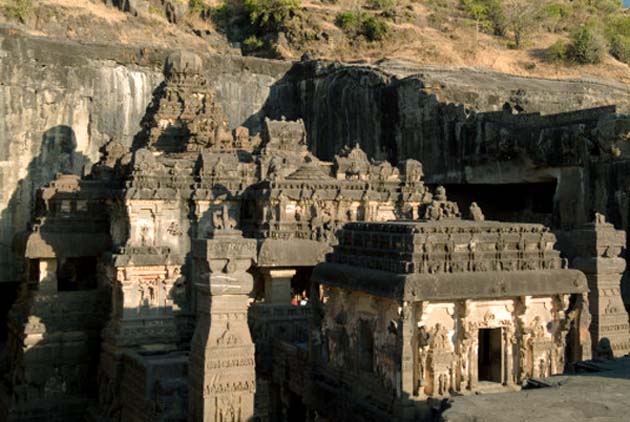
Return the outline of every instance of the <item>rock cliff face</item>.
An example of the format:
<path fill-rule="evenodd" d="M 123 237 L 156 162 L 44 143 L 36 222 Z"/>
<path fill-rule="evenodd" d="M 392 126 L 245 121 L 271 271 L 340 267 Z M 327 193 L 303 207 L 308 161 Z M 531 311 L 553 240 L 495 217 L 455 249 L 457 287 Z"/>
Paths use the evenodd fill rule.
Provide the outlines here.
<path fill-rule="evenodd" d="M 606 105 L 616 104 L 619 112 L 630 112 L 630 89 L 622 84 L 592 80 L 574 80 L 560 81 L 510 76 L 486 71 L 410 67 L 398 62 L 384 62 L 377 66 L 327 64 L 320 62 L 298 63 L 276 88 L 293 101 L 280 104 L 276 101 L 269 102 L 266 112 L 277 118 L 281 114 L 305 119 L 312 149 L 323 159 L 330 159 L 341 145 L 360 141 L 362 148 L 375 158 L 398 160 L 407 158 L 424 159 L 429 158 L 422 150 L 439 144 L 439 140 L 449 138 L 456 129 L 452 123 L 463 120 L 476 112 L 500 111 L 506 103 L 520 111 L 550 114 Z"/>

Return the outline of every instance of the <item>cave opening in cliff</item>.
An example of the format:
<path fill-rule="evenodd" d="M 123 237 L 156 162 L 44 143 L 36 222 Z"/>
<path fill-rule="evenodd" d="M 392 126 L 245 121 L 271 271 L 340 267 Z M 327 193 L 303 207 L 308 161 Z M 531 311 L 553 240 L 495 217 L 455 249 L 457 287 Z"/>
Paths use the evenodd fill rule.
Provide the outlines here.
<path fill-rule="evenodd" d="M 468 208 L 472 202 L 476 202 L 482 209 L 486 219 L 499 221 L 537 223 L 551 226 L 553 221 L 554 205 L 554 199 L 556 191 L 556 181 L 533 183 L 497 184 L 455 184 L 443 185 L 446 189 L 449 199 L 457 202 L 461 212 L 465 217 L 468 213 Z"/>

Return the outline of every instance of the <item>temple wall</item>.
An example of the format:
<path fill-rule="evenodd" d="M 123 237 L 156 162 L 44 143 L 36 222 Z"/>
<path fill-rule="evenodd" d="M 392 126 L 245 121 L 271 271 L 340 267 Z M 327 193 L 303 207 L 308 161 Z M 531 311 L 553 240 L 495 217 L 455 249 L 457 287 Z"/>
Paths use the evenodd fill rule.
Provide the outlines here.
<path fill-rule="evenodd" d="M 407 393 L 422 400 L 428 397 L 442 397 L 453 391 L 474 391 L 484 388 L 480 383 L 489 380 L 511 388 L 532 377 L 543 377 L 563 372 L 564 368 L 564 340 L 560 340 L 566 333 L 562 325 L 565 318 L 565 307 L 569 305 L 565 298 L 539 297 L 526 297 L 519 300 L 515 299 L 457 302 L 424 303 L 417 305 L 417 354 L 413 358 L 416 363 L 414 390 Z M 500 337 L 495 344 L 493 361 L 501 362 L 485 369 L 480 367 L 482 330 L 498 331 Z"/>
<path fill-rule="evenodd" d="M 354 412 L 358 415 L 369 414 L 374 403 L 366 403 L 361 398 L 368 394 L 373 398 L 395 395 L 400 402 L 411 400 L 418 405 L 417 411 L 422 411 L 422 404 L 428 398 L 444 398 L 455 392 L 467 394 L 477 391 L 514 391 L 527 379 L 534 377 L 545 377 L 563 372 L 565 363 L 565 338 L 568 328 L 569 295 L 564 295 L 464 301 L 420 302 L 412 304 L 413 314 L 405 316 L 395 301 L 376 297 L 362 292 L 324 286 L 322 299 L 323 317 L 321 324 L 322 352 L 321 375 L 334 378 L 352 386 L 339 401 L 339 408 L 327 416 Z M 374 359 L 373 374 L 362 368 L 362 323 L 372 327 Z M 410 375 L 401 373 L 400 362 L 412 362 L 412 385 L 410 389 L 402 386 L 401 379 Z M 402 347 L 400 333 L 404 331 L 403 324 L 412 324 L 411 348 Z M 492 363 L 483 363 L 485 358 L 480 358 L 483 348 L 492 347 Z M 493 340 L 484 339 L 480 331 L 497 337 Z M 353 405 L 341 405 L 344 401 Z"/>
<path fill-rule="evenodd" d="M 352 292 L 334 288 L 328 288 L 324 295 L 326 302 L 324 319 L 322 323 L 322 330 L 328 341 L 328 348 L 327 352 L 330 367 L 338 369 L 344 368 L 351 368 L 351 376 L 356 380 L 364 380 L 369 381 L 355 384 L 357 390 L 365 389 L 380 392 L 388 392 L 388 398 L 393 392 L 399 397 L 401 393 L 400 376 L 400 363 L 396 358 L 399 345 L 390 325 L 394 321 L 399 320 L 398 305 L 394 300 L 377 298 L 360 292 Z M 361 336 L 368 327 L 373 338 L 373 359 L 371 368 L 362 367 L 361 357 L 362 341 Z"/>

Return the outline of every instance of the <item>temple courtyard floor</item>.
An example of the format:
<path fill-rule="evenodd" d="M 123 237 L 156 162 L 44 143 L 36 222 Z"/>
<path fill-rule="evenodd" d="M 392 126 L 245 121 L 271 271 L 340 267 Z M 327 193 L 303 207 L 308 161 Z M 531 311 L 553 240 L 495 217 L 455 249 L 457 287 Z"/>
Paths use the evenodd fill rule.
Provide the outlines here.
<path fill-rule="evenodd" d="M 630 421 L 630 356 L 612 360 L 590 361 L 579 366 L 577 374 L 556 376 L 533 381 L 539 388 L 526 388 L 518 392 L 499 394 L 485 394 L 454 397 L 450 402 L 450 406 L 441 414 L 441 420 L 452 422 L 546 421 L 553 422 L 586 421 L 599 422 Z"/>

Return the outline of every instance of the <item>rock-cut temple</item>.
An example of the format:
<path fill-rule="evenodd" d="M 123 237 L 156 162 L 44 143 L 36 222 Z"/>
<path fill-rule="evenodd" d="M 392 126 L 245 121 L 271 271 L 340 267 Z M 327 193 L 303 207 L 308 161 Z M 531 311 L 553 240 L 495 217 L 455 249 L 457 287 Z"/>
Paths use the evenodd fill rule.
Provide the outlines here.
<path fill-rule="evenodd" d="M 463 213 L 442 187 L 425 187 L 422 163 L 409 159 L 395 164 L 371 160 L 358 146 L 342 148 L 330 163 L 322 161 L 308 151 L 303 121 L 265 120 L 261 133 L 253 134 L 243 127 L 230 130 L 222 109 L 203 74 L 200 58 L 180 52 L 167 59 L 164 83 L 159 86 L 131 149 L 113 140 L 104 148 L 101 160 L 87 169 L 83 177 L 61 174 L 40 192 L 37 215 L 29 231 L 15 238 L 15 249 L 25 258 L 27 270 L 18 301 L 11 310 L 8 348 L 9 374 L 1 386 L 0 411 L 8 421 L 83 420 L 103 422 L 176 421 L 206 422 L 259 421 L 424 420 L 432 402 L 454 395 L 518 390 L 527 380 L 561 373 L 573 363 L 601 354 L 618 356 L 630 351 L 630 328 L 617 287 L 624 267 L 625 236 L 601 218 L 575 232 L 575 269 L 554 248 L 556 236 L 542 225 L 487 221 L 477 203 L 467 204 Z"/>

